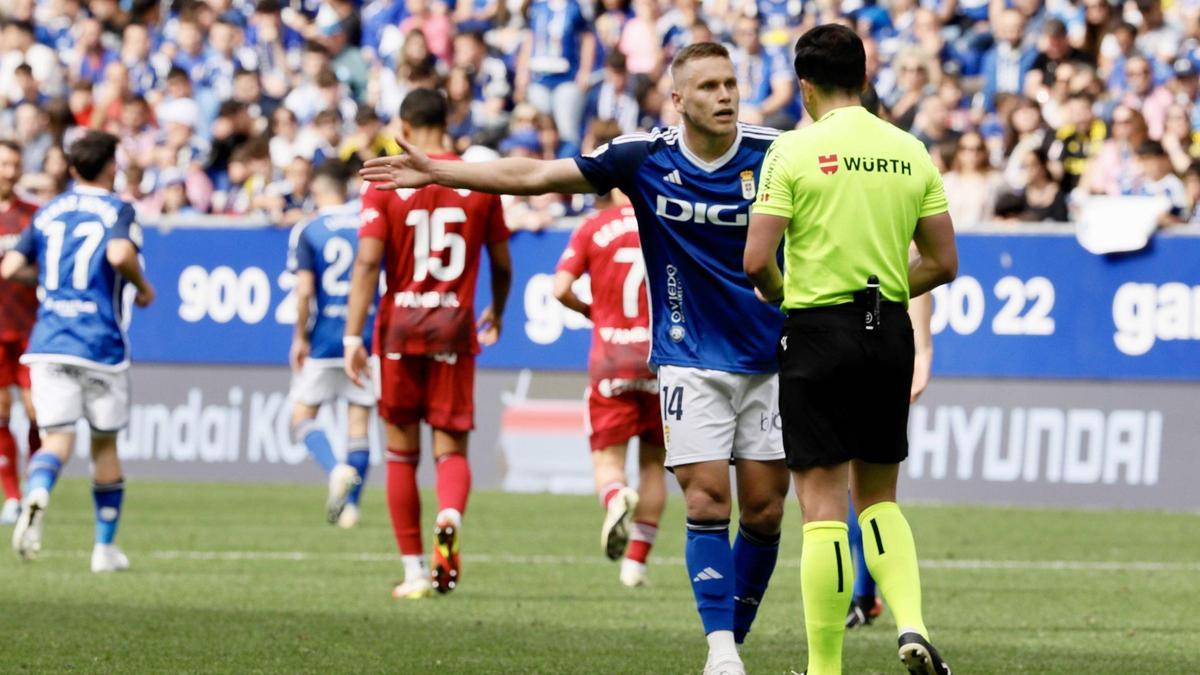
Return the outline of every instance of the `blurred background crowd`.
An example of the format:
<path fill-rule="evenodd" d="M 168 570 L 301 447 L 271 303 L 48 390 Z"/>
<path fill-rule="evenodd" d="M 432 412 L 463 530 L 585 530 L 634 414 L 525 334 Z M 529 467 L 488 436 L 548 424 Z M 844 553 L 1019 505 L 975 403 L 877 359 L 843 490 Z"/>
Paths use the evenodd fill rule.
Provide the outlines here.
<path fill-rule="evenodd" d="M 1200 0 L 626 0 L 10 0 L 0 7 L 0 133 L 24 145 L 21 194 L 38 202 L 64 188 L 68 180 L 63 148 L 87 128 L 106 129 L 121 137 L 122 191 L 146 218 L 177 214 L 249 215 L 285 227 L 311 209 L 308 185 L 314 166 L 332 158 L 352 164 L 396 150 L 397 110 L 406 92 L 416 87 L 442 87 L 451 103 L 450 141 L 468 156 L 566 157 L 591 148 L 598 137 L 677 123 L 666 70 L 675 51 L 694 41 L 715 40 L 729 45 L 739 75 L 742 120 L 787 129 L 808 123 L 791 68 L 791 44 L 809 26 L 834 21 L 854 26 L 864 38 L 877 113 L 921 138 L 944 171 L 955 226 L 964 229 L 989 221 L 1067 221 L 1080 195 L 1151 195 L 1170 201 L 1161 224 L 1200 221 L 1200 107 Z M 550 196 L 509 200 L 508 217 L 514 228 L 541 229 L 589 206 L 581 197 Z"/>

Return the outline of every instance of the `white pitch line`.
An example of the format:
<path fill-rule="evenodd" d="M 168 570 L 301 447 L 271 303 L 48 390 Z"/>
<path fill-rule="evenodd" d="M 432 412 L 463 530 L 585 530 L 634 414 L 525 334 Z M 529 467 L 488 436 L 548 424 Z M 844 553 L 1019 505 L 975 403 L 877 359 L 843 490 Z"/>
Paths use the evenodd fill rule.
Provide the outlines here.
<path fill-rule="evenodd" d="M 933 559 L 920 560 L 920 566 L 927 569 L 996 571 L 1001 570 L 1058 571 L 1159 572 L 1200 572 L 1200 562 L 1035 560 Z M 132 551 L 134 557 L 145 556 L 155 560 L 183 560 L 237 562 L 274 561 L 303 562 L 359 562 L 382 563 L 399 562 L 399 555 L 389 553 L 319 553 L 299 551 L 218 551 L 156 550 L 148 552 Z M 465 563 L 536 566 L 572 566 L 587 565 L 608 566 L 613 563 L 598 556 L 487 554 L 463 554 Z M 676 557 L 651 557 L 650 564 L 660 566 L 684 566 L 684 559 Z M 90 551 L 51 551 L 41 552 L 46 557 L 84 557 L 90 555 Z M 781 560 L 779 566 L 787 568 L 799 568 L 799 560 Z"/>

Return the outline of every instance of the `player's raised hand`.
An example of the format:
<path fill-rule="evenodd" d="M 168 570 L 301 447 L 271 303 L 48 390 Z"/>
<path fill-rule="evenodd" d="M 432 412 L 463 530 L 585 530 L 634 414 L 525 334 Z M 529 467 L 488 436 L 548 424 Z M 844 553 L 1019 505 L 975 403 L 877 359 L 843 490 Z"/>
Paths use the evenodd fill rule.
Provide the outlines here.
<path fill-rule="evenodd" d="M 479 343 L 484 346 L 490 346 L 496 344 L 500 338 L 501 328 L 501 318 L 494 312 L 493 307 L 489 305 L 482 312 L 477 323 Z"/>
<path fill-rule="evenodd" d="M 368 355 L 365 347 L 360 343 L 352 347 L 346 347 L 344 350 L 344 369 L 346 374 L 354 384 L 361 387 L 365 386 L 365 376 L 368 366 Z"/>
<path fill-rule="evenodd" d="M 142 287 L 138 288 L 134 300 L 135 304 L 139 307 L 146 307 L 150 305 L 156 296 L 155 289 L 149 281 L 144 281 Z"/>
<path fill-rule="evenodd" d="M 394 190 L 402 188 L 420 188 L 434 182 L 432 162 L 424 152 L 401 137 L 397 137 L 397 141 L 403 150 L 402 154 L 371 159 L 367 161 L 359 172 L 361 178 L 367 182 L 376 183 L 375 188 L 379 190 Z"/>
<path fill-rule="evenodd" d="M 306 340 L 294 339 L 289 350 L 289 362 L 293 371 L 299 372 L 310 355 L 311 349 L 310 343 Z"/>

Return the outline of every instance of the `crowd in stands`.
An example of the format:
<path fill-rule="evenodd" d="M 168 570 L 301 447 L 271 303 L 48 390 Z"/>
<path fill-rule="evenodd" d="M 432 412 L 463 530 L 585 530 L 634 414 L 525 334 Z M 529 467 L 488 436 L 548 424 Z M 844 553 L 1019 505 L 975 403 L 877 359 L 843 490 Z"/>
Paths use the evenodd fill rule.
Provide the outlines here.
<path fill-rule="evenodd" d="M 865 42 L 877 113 L 920 138 L 943 169 L 955 224 L 963 230 L 991 220 L 1065 221 L 1082 195 L 1157 195 L 1170 201 L 1161 223 L 1200 221 L 1200 106 L 1200 0 L 665 0 L 10 0 L 0 28 L 0 133 L 24 144 L 23 193 L 36 201 L 56 194 L 68 181 L 63 148 L 87 128 L 108 130 L 120 136 L 121 190 L 147 218 L 188 213 L 250 215 L 287 226 L 312 209 L 308 185 L 314 166 L 333 159 L 353 164 L 396 150 L 397 112 L 405 93 L 416 87 L 442 87 L 451 103 L 450 143 L 469 156 L 565 157 L 591 148 L 597 135 L 677 124 L 667 68 L 675 51 L 696 40 L 727 43 L 739 77 L 742 120 L 787 129 L 808 123 L 792 71 L 791 46 L 799 34 L 815 24 L 836 21 L 856 27 Z M 588 207 L 579 197 L 551 196 L 510 200 L 508 218 L 514 227 L 538 229 Z"/>

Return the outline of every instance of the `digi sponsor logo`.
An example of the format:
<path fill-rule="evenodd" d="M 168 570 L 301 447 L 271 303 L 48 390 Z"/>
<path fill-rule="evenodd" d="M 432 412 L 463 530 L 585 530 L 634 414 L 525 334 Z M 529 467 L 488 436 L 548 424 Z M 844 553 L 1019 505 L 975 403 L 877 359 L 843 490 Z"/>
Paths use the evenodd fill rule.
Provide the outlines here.
<path fill-rule="evenodd" d="M 1125 409 L 1106 412 L 1097 409 L 1025 408 L 942 406 L 934 407 L 914 406 L 910 418 L 908 472 L 909 478 L 965 481 L 980 479 L 986 482 L 1038 482 L 1056 484 L 1153 486 L 1158 483 L 1163 430 L 1162 411 Z"/>
<path fill-rule="evenodd" d="M 733 204 L 709 204 L 701 202 L 694 202 L 658 195 L 656 206 L 656 214 L 667 220 L 679 222 L 693 222 L 699 224 L 705 224 L 742 227 L 746 226 L 748 221 L 746 213 L 738 213 L 739 205 Z"/>
<path fill-rule="evenodd" d="M 821 172 L 827 175 L 837 174 L 838 169 L 838 155 L 834 154 L 827 155 L 818 155 L 818 164 Z"/>

